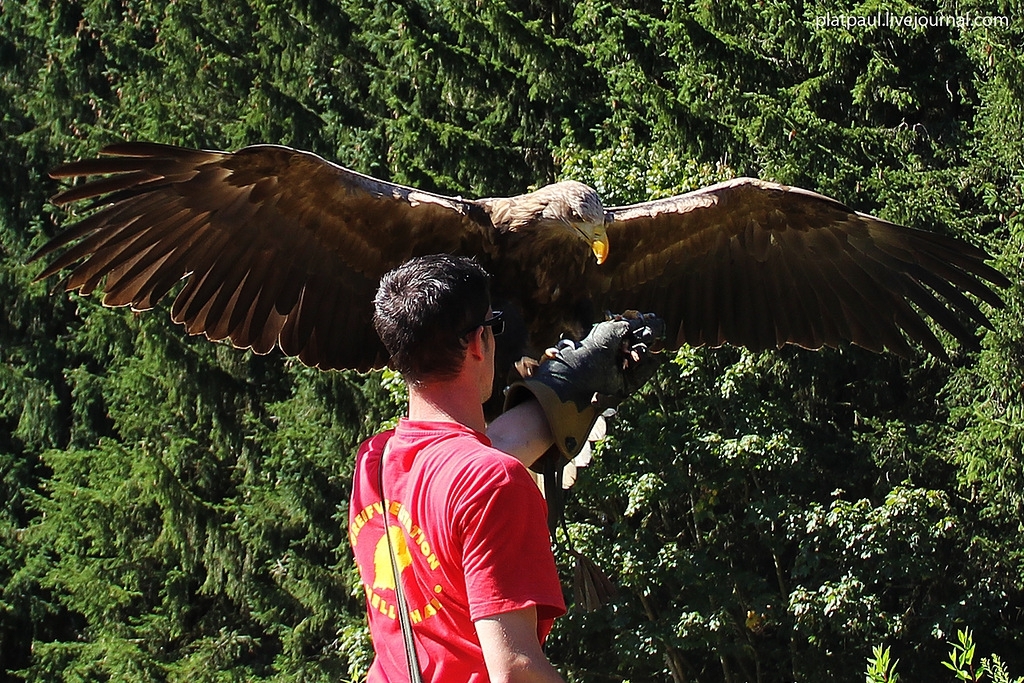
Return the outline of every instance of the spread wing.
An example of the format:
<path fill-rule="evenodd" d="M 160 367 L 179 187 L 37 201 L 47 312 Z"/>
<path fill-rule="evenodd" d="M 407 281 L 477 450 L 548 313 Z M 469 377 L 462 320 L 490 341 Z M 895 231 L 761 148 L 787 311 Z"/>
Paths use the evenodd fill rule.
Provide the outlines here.
<path fill-rule="evenodd" d="M 877 352 L 886 349 L 909 356 L 908 337 L 941 358 L 947 354 L 922 316 L 928 316 L 964 344 L 976 347 L 976 339 L 963 320 L 989 326 L 987 318 L 964 291 L 998 308 L 1004 304 L 988 285 L 1007 286 L 1009 280 L 985 263 L 989 254 L 960 240 L 901 226 L 851 210 L 835 200 L 807 191 L 742 177 L 677 197 L 607 210 L 610 255 L 604 266 L 592 269 L 597 304 L 614 311 L 629 308 L 655 312 L 665 317 L 670 343 L 717 346 L 728 343 L 761 351 L 789 343 L 812 349 L 848 341 Z"/>
<path fill-rule="evenodd" d="M 101 158 L 67 164 L 50 173 L 55 179 L 99 176 L 56 195 L 52 201 L 59 206 L 91 197 L 101 208 L 41 248 L 31 259 L 46 257 L 68 246 L 38 277 L 45 278 L 73 265 L 65 288 L 86 293 L 102 288 L 104 305 L 149 309 L 182 279 L 187 280 L 173 302 L 172 317 L 192 334 L 202 333 L 212 340 L 228 339 L 236 346 L 267 354 L 277 343 L 285 353 L 315 367 L 367 369 L 383 365 L 388 359 L 371 323 L 372 298 L 381 275 L 415 255 L 443 252 L 477 256 L 486 263 L 494 252 L 494 228 L 474 202 L 427 193 L 377 180 L 328 162 L 315 155 L 280 146 L 258 145 L 235 152 L 199 151 L 146 143 L 125 143 L 104 148 Z"/>

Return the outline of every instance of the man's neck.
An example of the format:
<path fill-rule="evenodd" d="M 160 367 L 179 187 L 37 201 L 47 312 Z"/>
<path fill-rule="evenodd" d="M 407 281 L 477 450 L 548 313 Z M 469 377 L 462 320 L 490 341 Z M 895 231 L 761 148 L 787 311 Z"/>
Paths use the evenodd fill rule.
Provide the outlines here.
<path fill-rule="evenodd" d="M 458 377 L 452 380 L 409 385 L 409 419 L 419 421 L 441 421 L 456 422 L 483 433 L 486 428 L 482 405 L 479 400 L 479 388 L 465 385 Z"/>

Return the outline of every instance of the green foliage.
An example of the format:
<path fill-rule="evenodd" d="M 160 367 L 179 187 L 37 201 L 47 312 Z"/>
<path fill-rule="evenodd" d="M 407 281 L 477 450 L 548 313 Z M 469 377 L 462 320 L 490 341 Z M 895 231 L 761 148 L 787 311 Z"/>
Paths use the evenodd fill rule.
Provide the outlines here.
<path fill-rule="evenodd" d="M 975 682 L 979 681 L 987 672 L 984 663 L 977 666 L 974 664 L 975 646 L 971 632 L 967 629 L 958 631 L 958 642 L 953 644 L 949 659 L 942 664 L 952 671 L 957 680 Z"/>
<path fill-rule="evenodd" d="M 1022 683 L 1024 677 L 1011 678 L 1006 665 L 997 655 L 994 654 L 987 658 L 982 659 L 982 663 L 991 676 L 993 683 Z"/>
<path fill-rule="evenodd" d="M 594 183 L 610 206 L 664 196 L 737 175 L 755 175 L 810 187 L 884 218 L 965 237 L 997 254 L 996 265 L 1014 281 L 978 352 L 954 349 L 952 363 L 876 356 L 851 348 L 822 353 L 683 349 L 641 396 L 625 405 L 569 503 L 571 541 L 614 578 L 619 596 L 597 614 L 572 613 L 558 622 L 546 649 L 569 680 L 853 681 L 873 643 L 867 680 L 935 680 L 947 675 L 945 634 L 968 622 L 1008 659 L 967 657 L 969 632 L 952 649 L 955 670 L 1004 682 L 1024 661 L 1015 643 L 1021 627 L 1024 452 L 1024 65 L 1018 8 L 991 2 L 801 3 L 461 2 L 33 0 L 0 7 L 0 297 L 0 586 L 0 680 L 359 680 L 370 664 L 362 597 L 344 534 L 352 454 L 358 442 L 401 411 L 404 389 L 394 376 L 317 373 L 274 355 L 259 357 L 183 336 L 162 311 L 140 314 L 104 309 L 95 298 L 52 293 L 25 258 L 70 218 L 44 202 L 57 189 L 45 170 L 123 137 L 228 149 L 261 141 L 296 145 L 376 176 L 463 195 L 510 194 L 566 175 Z M 1008 27 L 819 26 L 825 14 L 869 17 L 885 11 L 902 16 L 1009 16 Z"/>
<path fill-rule="evenodd" d="M 868 665 L 865 679 L 866 683 L 898 683 L 899 676 L 896 670 L 899 660 L 892 660 L 889 647 L 875 646 L 872 650 L 872 656 L 868 660 Z"/>
<path fill-rule="evenodd" d="M 995 653 L 989 657 L 980 659 L 979 663 L 975 664 L 976 644 L 970 629 L 962 629 L 957 631 L 957 642 L 952 643 L 948 656 L 942 663 L 953 675 L 955 680 L 978 683 L 988 677 L 995 683 L 1020 683 L 1024 677 L 1011 678 L 1006 665 Z M 897 668 L 899 660 L 891 660 L 890 648 L 879 645 L 873 647 L 866 671 L 866 683 L 897 683 L 899 679 Z"/>

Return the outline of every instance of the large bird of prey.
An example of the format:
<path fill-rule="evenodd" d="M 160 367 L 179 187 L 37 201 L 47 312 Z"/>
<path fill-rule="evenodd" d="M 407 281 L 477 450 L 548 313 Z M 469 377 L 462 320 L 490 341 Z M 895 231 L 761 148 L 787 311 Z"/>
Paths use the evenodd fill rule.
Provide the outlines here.
<path fill-rule="evenodd" d="M 276 346 L 311 367 L 366 370 L 388 362 L 371 323 L 372 297 L 382 274 L 413 256 L 442 252 L 474 256 L 492 273 L 494 306 L 520 325 L 506 358 L 538 354 L 564 335 L 578 337 L 605 311 L 639 310 L 657 313 L 666 321 L 669 347 L 731 344 L 761 351 L 793 344 L 810 349 L 850 342 L 871 350 L 911 355 L 913 341 L 941 358 L 946 352 L 924 317 L 929 317 L 967 347 L 977 345 L 972 328 L 990 323 L 968 293 L 996 308 L 1003 304 L 990 286 L 1007 286 L 1007 278 L 985 263 L 989 254 L 961 240 L 901 226 L 853 211 L 839 202 L 813 192 L 743 177 L 671 198 L 605 209 L 594 190 L 578 182 L 561 182 L 521 196 L 472 200 L 439 195 L 374 179 L 305 152 L 275 145 L 256 145 L 236 152 L 200 151 L 147 143 L 124 143 L 105 147 L 100 158 L 69 163 L 52 171 L 54 178 L 88 178 L 53 198 L 58 206 L 89 198 L 100 208 L 42 247 L 32 259 L 55 255 L 38 278 L 71 268 L 65 287 L 87 293 L 101 287 L 106 305 L 148 309 L 184 279 L 170 314 L 190 332 L 265 354 Z"/>

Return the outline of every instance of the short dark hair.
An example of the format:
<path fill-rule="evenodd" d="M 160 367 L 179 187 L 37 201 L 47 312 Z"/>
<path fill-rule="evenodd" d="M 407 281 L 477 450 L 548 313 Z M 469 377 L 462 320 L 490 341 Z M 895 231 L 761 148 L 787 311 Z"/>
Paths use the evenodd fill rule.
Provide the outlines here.
<path fill-rule="evenodd" d="M 374 326 L 390 356 L 390 366 L 411 381 L 449 377 L 458 373 L 463 362 L 467 331 L 482 323 L 490 306 L 489 284 L 490 276 L 477 262 L 469 258 L 441 254 L 417 257 L 390 271 L 382 277 L 374 299 Z"/>

